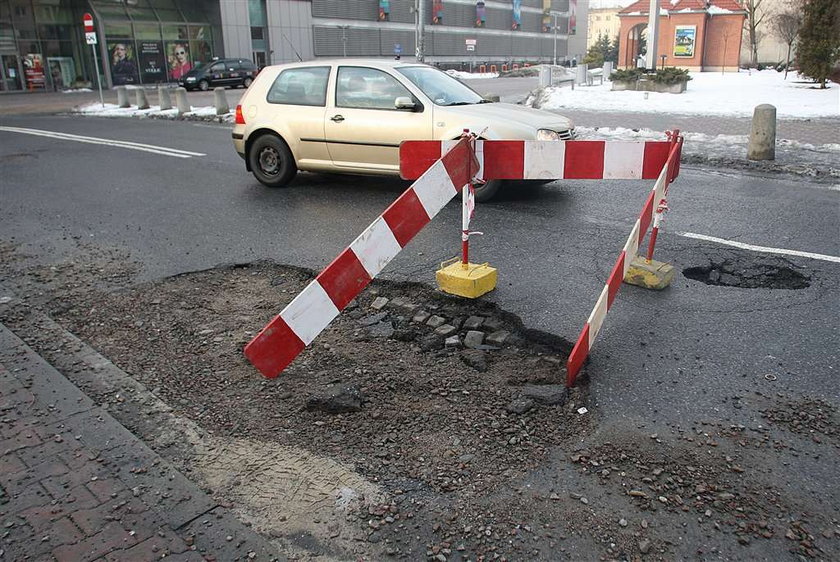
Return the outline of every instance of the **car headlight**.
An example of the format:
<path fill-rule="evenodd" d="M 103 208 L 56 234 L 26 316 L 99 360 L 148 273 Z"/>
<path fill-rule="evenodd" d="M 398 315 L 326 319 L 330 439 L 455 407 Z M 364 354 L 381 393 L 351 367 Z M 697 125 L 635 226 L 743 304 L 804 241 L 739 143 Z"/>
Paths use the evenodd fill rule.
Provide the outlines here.
<path fill-rule="evenodd" d="M 562 140 L 561 136 L 558 132 L 546 129 L 538 129 L 536 139 L 540 141 L 551 141 Z"/>

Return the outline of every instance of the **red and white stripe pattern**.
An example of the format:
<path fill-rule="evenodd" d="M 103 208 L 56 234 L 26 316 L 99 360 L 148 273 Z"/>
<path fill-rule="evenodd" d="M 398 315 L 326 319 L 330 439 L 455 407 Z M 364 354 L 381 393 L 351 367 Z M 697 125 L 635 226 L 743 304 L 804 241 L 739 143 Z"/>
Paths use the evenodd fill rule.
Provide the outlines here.
<path fill-rule="evenodd" d="M 666 162 L 671 144 L 666 141 L 539 141 L 477 140 L 476 145 L 476 155 L 480 168 L 476 177 L 483 180 L 510 179 L 515 180 L 540 179 L 655 179 Z M 403 179 L 414 179 L 420 177 L 448 148 L 453 141 L 404 141 L 400 147 L 400 172 Z"/>
<path fill-rule="evenodd" d="M 668 186 L 676 177 L 679 171 L 678 167 L 682 144 L 682 138 L 675 135 L 674 141 L 665 143 L 669 148 L 669 152 L 662 166 L 656 182 L 645 203 L 644 207 L 631 232 L 587 321 L 567 361 L 567 387 L 573 386 L 578 374 L 592 347 L 602 326 L 604 320 L 627 273 L 652 222 L 658 222 L 658 215 L 661 211 L 660 203 L 664 203 Z"/>
<path fill-rule="evenodd" d="M 265 377 L 272 378 L 278 376 L 296 357 L 333 320 L 445 205 L 471 181 L 478 166 L 469 138 L 453 142 L 451 148 L 390 206 L 329 265 L 245 347 L 245 356 Z"/>

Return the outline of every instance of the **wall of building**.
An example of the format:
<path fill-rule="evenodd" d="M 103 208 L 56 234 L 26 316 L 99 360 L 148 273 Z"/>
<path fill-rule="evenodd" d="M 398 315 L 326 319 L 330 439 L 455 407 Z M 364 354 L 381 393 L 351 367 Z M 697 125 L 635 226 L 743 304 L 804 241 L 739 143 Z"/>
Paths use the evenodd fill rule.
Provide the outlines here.
<path fill-rule="evenodd" d="M 741 50 L 743 16 L 739 15 L 711 15 L 707 22 L 707 30 L 706 49 L 704 61 L 704 71 L 737 71 L 739 64 L 739 54 Z"/>
<path fill-rule="evenodd" d="M 268 64 L 279 64 L 298 61 L 299 59 L 308 60 L 314 58 L 313 41 L 313 22 L 310 3 L 297 0 L 267 0 L 269 42 L 271 51 Z"/>
<path fill-rule="evenodd" d="M 247 0 L 219 0 L 222 23 L 222 31 L 224 43 L 224 57 L 252 59 L 251 39 L 249 13 L 249 8 Z"/>
<path fill-rule="evenodd" d="M 595 44 L 602 35 L 607 37 L 612 41 L 619 35 L 620 29 L 620 19 L 618 16 L 619 7 L 614 8 L 590 9 L 588 15 L 587 44 L 587 50 Z"/>

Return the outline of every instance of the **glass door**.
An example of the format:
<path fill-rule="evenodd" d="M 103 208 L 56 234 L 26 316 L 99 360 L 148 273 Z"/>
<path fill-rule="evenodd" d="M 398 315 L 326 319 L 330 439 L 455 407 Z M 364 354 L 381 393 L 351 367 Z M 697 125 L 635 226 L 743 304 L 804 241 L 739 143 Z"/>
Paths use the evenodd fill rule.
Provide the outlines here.
<path fill-rule="evenodd" d="M 17 55 L 3 55 L 0 58 L 0 74 L 2 78 L 2 85 L 4 90 L 9 91 L 18 91 L 22 90 L 21 69 L 19 58 Z"/>

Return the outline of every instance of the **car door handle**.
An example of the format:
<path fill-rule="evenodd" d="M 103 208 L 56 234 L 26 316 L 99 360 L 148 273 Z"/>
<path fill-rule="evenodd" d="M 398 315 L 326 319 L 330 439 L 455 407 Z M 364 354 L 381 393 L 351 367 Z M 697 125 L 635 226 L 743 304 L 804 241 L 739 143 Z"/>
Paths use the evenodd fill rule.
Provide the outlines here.
<path fill-rule="evenodd" d="M 338 123 L 343 121 L 346 119 L 341 115 L 336 115 L 330 118 L 333 122 L 334 122 Z"/>

